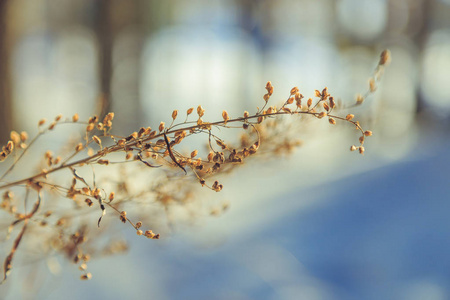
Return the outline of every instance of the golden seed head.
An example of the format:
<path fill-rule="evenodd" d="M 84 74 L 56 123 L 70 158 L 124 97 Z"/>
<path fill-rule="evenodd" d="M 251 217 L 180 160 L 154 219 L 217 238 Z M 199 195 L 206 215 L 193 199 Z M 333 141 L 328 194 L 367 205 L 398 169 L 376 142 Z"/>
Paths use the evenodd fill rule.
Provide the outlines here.
<path fill-rule="evenodd" d="M 72 117 L 72 120 L 73 122 L 77 122 L 79 120 L 79 116 L 76 112 Z"/>
<path fill-rule="evenodd" d="M 329 123 L 333 125 L 337 124 L 336 123 L 336 120 L 335 119 L 330 117 L 329 119 Z"/>
<path fill-rule="evenodd" d="M 187 111 L 187 115 L 189 115 L 193 112 L 194 108 L 189 108 Z"/>
<path fill-rule="evenodd" d="M 309 98 L 307 101 L 307 106 L 310 107 L 311 107 L 312 103 L 312 98 Z"/>
<path fill-rule="evenodd" d="M 263 99 L 267 102 L 269 100 L 270 96 L 269 94 L 264 94 Z"/>
<path fill-rule="evenodd" d="M 197 157 L 198 151 L 199 150 L 195 150 L 191 152 L 191 158 L 194 158 L 196 155 Z"/>
<path fill-rule="evenodd" d="M 292 97 L 291 97 L 287 100 L 287 104 L 292 104 L 294 102 L 294 98 Z"/>
<path fill-rule="evenodd" d="M 270 97 L 273 93 L 274 88 L 273 87 L 271 82 L 269 80 L 266 84 L 266 89 L 268 93 L 267 95 Z"/>
<path fill-rule="evenodd" d="M 318 118 L 322 118 L 327 116 L 327 113 L 325 112 L 320 112 L 318 116 Z"/>
<path fill-rule="evenodd" d="M 354 117 L 354 115 L 353 114 L 349 114 L 346 116 L 346 120 L 351 121 Z"/>
<path fill-rule="evenodd" d="M 138 236 L 139 236 L 143 235 L 143 231 L 141 230 L 137 230 L 136 232 Z"/>
<path fill-rule="evenodd" d="M 327 111 L 331 110 L 330 109 L 329 105 L 325 102 L 322 103 L 322 104 L 325 110 Z"/>
<path fill-rule="evenodd" d="M 172 119 L 175 120 L 178 114 L 178 111 L 176 110 L 175 109 L 172 113 Z"/>

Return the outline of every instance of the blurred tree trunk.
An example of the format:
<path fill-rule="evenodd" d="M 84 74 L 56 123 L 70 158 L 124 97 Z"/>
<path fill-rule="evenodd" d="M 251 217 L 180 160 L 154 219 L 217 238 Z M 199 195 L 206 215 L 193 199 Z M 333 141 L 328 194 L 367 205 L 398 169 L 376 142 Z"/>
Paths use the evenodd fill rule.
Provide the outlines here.
<path fill-rule="evenodd" d="M 11 90 L 10 65 L 10 57 L 8 32 L 7 19 L 7 10 L 8 0 L 0 0 L 0 145 L 4 145 L 9 138 L 9 133 L 11 130 L 12 119 L 11 104 Z"/>
<path fill-rule="evenodd" d="M 112 67 L 113 28 L 111 22 L 111 1 L 97 1 L 95 31 L 97 36 L 99 57 L 99 77 L 100 89 L 99 110 L 101 119 L 111 110 L 111 89 Z"/>

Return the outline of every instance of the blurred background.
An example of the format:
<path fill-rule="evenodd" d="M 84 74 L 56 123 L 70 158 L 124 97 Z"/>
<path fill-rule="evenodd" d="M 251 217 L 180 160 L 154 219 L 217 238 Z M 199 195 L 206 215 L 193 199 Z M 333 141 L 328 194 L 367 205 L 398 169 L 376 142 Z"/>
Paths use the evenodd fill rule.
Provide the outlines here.
<path fill-rule="evenodd" d="M 283 101 L 295 85 L 307 97 L 327 86 L 331 95 L 352 104 L 356 94 L 365 92 L 382 50 L 388 47 L 392 54 L 392 63 L 386 70 L 377 92 L 353 112 L 374 135 L 367 143 L 364 157 L 348 152 L 349 146 L 358 140 L 349 128 L 308 127 L 309 132 L 299 132 L 304 144 L 293 156 L 262 165 L 249 165 L 227 180 L 223 194 L 231 206 L 217 217 L 206 216 L 187 228 L 179 228 L 159 242 L 137 239 L 133 230 L 129 231 L 130 251 L 125 255 L 99 259 L 89 264 L 94 278 L 88 282 L 78 281 L 79 273 L 67 263 L 57 276 L 42 270 L 38 292 L 28 293 L 18 271 L 3 288 L 2 297 L 9 299 L 119 299 L 127 298 L 184 299 L 450 299 L 450 225 L 448 132 L 450 116 L 450 0 L 194 0 L 138 1 L 0 0 L 0 142 L 5 144 L 12 129 L 35 133 L 38 119 L 79 113 L 81 119 L 111 111 L 115 112 L 114 132 L 126 135 L 142 126 L 156 127 L 160 121 L 169 121 L 173 108 L 181 111 L 202 104 L 210 121 L 219 118 L 223 109 L 236 116 L 262 105 L 265 84 L 269 79 L 275 87 L 273 101 Z M 52 134 L 54 145 L 64 144 L 67 131 Z"/>

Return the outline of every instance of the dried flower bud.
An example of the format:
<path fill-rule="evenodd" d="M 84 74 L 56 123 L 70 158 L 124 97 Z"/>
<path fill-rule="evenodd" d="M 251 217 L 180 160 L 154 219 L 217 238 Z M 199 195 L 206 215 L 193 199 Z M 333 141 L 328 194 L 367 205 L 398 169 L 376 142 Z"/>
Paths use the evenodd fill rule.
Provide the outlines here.
<path fill-rule="evenodd" d="M 109 165 L 109 160 L 103 159 L 99 159 L 97 162 L 98 164 L 103 165 Z"/>
<path fill-rule="evenodd" d="M 325 102 L 322 102 L 322 104 L 325 110 L 327 111 L 331 110 L 330 109 L 329 105 Z"/>
<path fill-rule="evenodd" d="M 95 126 L 95 124 L 93 123 L 89 123 L 86 128 L 86 132 L 89 132 L 93 130 Z"/>
<path fill-rule="evenodd" d="M 57 122 L 61 120 L 62 118 L 62 114 L 60 114 L 56 116 L 55 121 Z"/>
<path fill-rule="evenodd" d="M 359 137 L 359 142 L 362 144 L 363 143 L 365 139 L 364 135 L 363 135 Z"/>
<path fill-rule="evenodd" d="M 353 145 L 350 147 L 350 151 L 355 151 L 357 149 L 355 145 Z"/>
<path fill-rule="evenodd" d="M 319 90 L 315 90 L 315 97 L 322 97 L 321 92 Z"/>
<path fill-rule="evenodd" d="M 93 203 L 91 199 L 87 198 L 86 197 L 85 202 L 89 207 L 93 206 Z"/>
<path fill-rule="evenodd" d="M 264 94 L 263 98 L 267 103 L 270 97 L 270 95 L 268 94 Z"/>
<path fill-rule="evenodd" d="M 194 108 L 189 108 L 187 111 L 187 115 L 190 115 L 193 111 Z"/>
<path fill-rule="evenodd" d="M 368 130 L 364 132 L 364 135 L 367 136 L 372 136 L 372 131 Z"/>
<path fill-rule="evenodd" d="M 78 152 L 82 150 L 83 148 L 83 144 L 82 143 L 78 143 L 75 148 L 75 151 Z"/>
<path fill-rule="evenodd" d="M 197 108 L 197 113 L 200 118 L 203 116 L 205 111 L 201 105 L 200 104 Z"/>
<path fill-rule="evenodd" d="M 141 230 L 137 230 L 136 232 L 138 236 L 139 236 L 143 235 L 143 231 Z"/>
<path fill-rule="evenodd" d="M 329 119 L 329 123 L 333 125 L 337 124 L 336 123 L 336 120 L 335 119 L 330 117 Z"/>
<path fill-rule="evenodd" d="M 163 131 L 165 127 L 165 123 L 164 122 L 160 122 L 160 124 L 158 128 L 160 133 L 161 132 Z"/>
<path fill-rule="evenodd" d="M 318 118 L 322 118 L 327 116 L 327 113 L 325 112 L 320 112 L 317 116 Z"/>
<path fill-rule="evenodd" d="M 27 132 L 23 131 L 20 133 L 20 139 L 23 141 L 21 142 L 25 142 L 28 138 L 28 136 Z"/>
<path fill-rule="evenodd" d="M 46 119 L 45 118 L 40 120 L 39 119 L 38 126 L 42 126 L 43 125 L 46 123 Z"/>
<path fill-rule="evenodd" d="M 19 144 L 21 140 L 21 136 L 15 131 L 11 131 L 10 133 L 10 137 L 12 141 L 15 145 L 18 145 Z"/>
<path fill-rule="evenodd" d="M 230 118 L 227 112 L 227 111 L 224 110 L 222 113 L 222 116 L 224 120 L 225 125 Z"/>
<path fill-rule="evenodd" d="M 327 99 L 330 94 L 328 93 L 328 89 L 326 86 L 322 91 L 321 95 L 322 99 Z"/>
<path fill-rule="evenodd" d="M 73 122 L 77 122 L 79 120 L 79 116 L 76 112 L 72 117 L 72 120 Z"/>
<path fill-rule="evenodd" d="M 291 97 L 285 102 L 288 104 L 292 104 L 294 102 L 294 98 L 292 97 Z"/>
<path fill-rule="evenodd" d="M 356 99 L 356 104 L 358 105 L 362 103 L 363 103 L 364 99 L 364 98 L 361 94 L 357 94 Z"/>
<path fill-rule="evenodd" d="M 349 114 L 346 116 L 346 120 L 351 121 L 354 117 L 354 115 L 353 114 Z"/>
<path fill-rule="evenodd" d="M 98 144 L 99 145 L 101 145 L 101 141 L 99 137 L 95 135 L 92 137 L 92 138 L 94 142 Z"/>
<path fill-rule="evenodd" d="M 308 108 L 311 107 L 312 103 L 312 98 L 310 98 L 307 100 L 307 104 Z"/>
<path fill-rule="evenodd" d="M 376 85 L 375 79 L 371 78 L 369 81 L 369 86 L 370 92 L 372 92 L 376 91 L 377 88 Z"/>
<path fill-rule="evenodd" d="M 87 273 L 83 275 L 81 275 L 80 279 L 83 280 L 90 280 L 92 278 L 92 274 L 91 273 Z"/>
<path fill-rule="evenodd" d="M 390 51 L 386 49 L 387 50 L 382 51 L 380 58 L 379 65 L 385 65 L 389 64 L 391 59 L 391 55 Z"/>
<path fill-rule="evenodd" d="M 366 149 L 362 146 L 359 147 L 359 152 L 360 154 L 364 154 L 365 150 Z"/>
<path fill-rule="evenodd" d="M 6 151 L 10 153 L 14 148 L 14 143 L 12 141 L 8 141 L 7 145 L 6 146 Z"/>
<path fill-rule="evenodd" d="M 244 118 L 248 118 L 249 116 L 249 112 L 248 111 L 244 111 Z"/>
<path fill-rule="evenodd" d="M 294 95 L 299 92 L 299 91 L 298 87 L 295 87 L 291 89 L 290 94 L 290 95 Z"/>
<path fill-rule="evenodd" d="M 269 80 L 266 84 L 266 89 L 268 93 L 269 98 L 273 93 L 274 88 L 273 87 L 270 81 Z"/>
<path fill-rule="evenodd" d="M 176 110 L 175 109 L 172 113 L 172 119 L 175 120 L 178 114 L 178 111 Z"/>

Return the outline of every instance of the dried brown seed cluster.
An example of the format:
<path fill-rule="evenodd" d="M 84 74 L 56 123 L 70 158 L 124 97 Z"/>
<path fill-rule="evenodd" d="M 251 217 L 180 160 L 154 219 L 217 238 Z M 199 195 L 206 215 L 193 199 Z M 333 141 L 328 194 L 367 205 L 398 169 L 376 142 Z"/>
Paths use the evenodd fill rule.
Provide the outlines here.
<path fill-rule="evenodd" d="M 89 257 L 83 250 L 94 251 L 96 238 L 102 231 L 89 229 L 92 225 L 88 216 L 100 207 L 98 227 L 107 210 L 113 212 L 122 222 L 132 226 L 138 235 L 157 240 L 161 235 L 142 229 L 142 221 L 133 224 L 133 203 L 151 203 L 169 213 L 173 203 L 182 205 L 195 200 L 194 185 L 205 187 L 217 192 L 224 188 L 216 176 L 227 174 L 246 161 L 250 157 L 270 157 L 291 152 L 302 143 L 297 138 L 298 130 L 288 123 L 279 120 L 284 116 L 291 118 L 308 116 L 335 125 L 339 123 L 349 123 L 359 131 L 359 146 L 353 145 L 349 149 L 364 154 L 366 138 L 372 136 L 372 131 L 363 129 L 352 113 L 340 114 L 335 99 L 330 93 L 327 87 L 314 91 L 314 95 L 305 102 L 299 88 L 293 87 L 284 103 L 279 107 L 268 102 L 275 91 L 271 81 L 266 83 L 263 107 L 252 113 L 245 110 L 240 117 L 231 117 L 225 109 L 222 113 L 222 118 L 213 122 L 206 121 L 205 110 L 200 104 L 196 107 L 197 119 L 188 121 L 195 108 L 189 108 L 186 112 L 186 120 L 177 122 L 178 110 L 172 110 L 170 123 L 160 122 L 158 128 L 142 127 L 126 136 L 117 136 L 110 133 L 115 113 L 108 113 L 102 120 L 93 115 L 87 122 L 80 122 L 78 113 L 66 120 L 59 114 L 48 126 L 45 119 L 39 120 L 38 135 L 30 141 L 26 132 L 11 132 L 10 139 L 1 149 L 0 160 L 12 163 L 1 177 L 0 189 L 4 190 L 0 209 L 11 221 L 7 234 L 12 233 L 15 226 L 22 226 L 4 263 L 4 279 L 12 268 L 12 259 L 23 238 L 31 238 L 28 227 L 35 226 L 33 236 L 39 235 L 51 251 L 61 253 L 74 260 L 83 274 L 80 279 L 89 279 L 93 276 L 86 271 Z M 85 136 L 82 140 L 71 143 L 64 154 L 45 151 L 39 173 L 14 181 L 8 181 L 7 177 L 39 136 L 49 132 L 61 123 L 78 123 L 83 128 Z M 376 90 L 383 69 L 390 61 L 390 51 L 383 51 L 377 67 L 369 82 L 367 93 L 356 96 L 356 105 L 362 104 L 367 97 Z M 197 146 L 185 152 L 179 145 L 188 137 L 201 135 L 205 136 L 206 151 Z M 52 213 L 47 205 L 58 201 L 41 201 L 47 197 L 54 197 L 63 196 L 71 202 L 71 210 L 62 212 L 52 206 Z M 238 142 L 233 143 L 220 137 L 222 128 L 244 128 Z M 145 176 L 131 179 L 134 174 L 155 168 L 161 171 L 161 181 L 156 182 Z M 118 170 L 121 176 L 117 179 L 109 178 L 96 178 L 96 169 Z M 126 244 L 119 241 L 96 253 L 117 253 L 126 249 Z M 138 192 L 129 181 L 148 180 L 147 190 Z M 72 174 L 71 181 L 64 183 L 55 174 L 60 171 Z M 138 205 L 139 217 L 145 216 L 145 224 L 160 214 L 146 214 L 139 211 L 142 205 Z M 132 167 L 132 174 L 122 174 L 123 154 L 127 165 Z M 26 196 L 17 196 L 11 191 L 16 188 L 26 190 Z M 31 195 L 36 197 L 33 205 L 24 205 L 24 201 Z M 110 219 L 117 222 L 116 218 L 106 218 L 101 227 L 107 226 Z M 221 209 L 212 209 L 211 214 L 218 215 Z M 122 158 L 118 159 L 115 153 L 120 153 Z"/>

